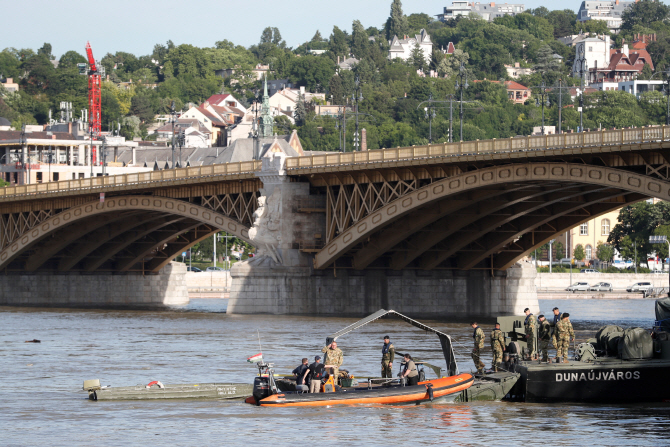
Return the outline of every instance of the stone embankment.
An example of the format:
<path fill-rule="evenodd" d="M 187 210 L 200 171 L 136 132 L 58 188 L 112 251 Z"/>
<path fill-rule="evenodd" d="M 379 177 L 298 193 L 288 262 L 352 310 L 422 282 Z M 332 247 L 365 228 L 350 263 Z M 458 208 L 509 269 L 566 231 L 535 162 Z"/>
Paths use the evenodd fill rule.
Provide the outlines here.
<path fill-rule="evenodd" d="M 185 278 L 186 283 L 188 290 L 189 298 L 228 298 L 231 282 L 230 271 L 217 271 L 215 272 L 187 272 Z"/>

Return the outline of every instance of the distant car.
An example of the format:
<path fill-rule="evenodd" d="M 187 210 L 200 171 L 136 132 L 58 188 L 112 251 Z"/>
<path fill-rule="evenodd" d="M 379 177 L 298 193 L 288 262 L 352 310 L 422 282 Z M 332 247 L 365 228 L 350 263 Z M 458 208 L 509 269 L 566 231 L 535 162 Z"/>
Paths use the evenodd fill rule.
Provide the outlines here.
<path fill-rule="evenodd" d="M 202 270 L 196 267 L 187 267 L 187 271 L 194 272 L 202 272 Z"/>
<path fill-rule="evenodd" d="M 591 291 L 605 291 L 612 292 L 613 288 L 611 283 L 604 282 L 600 282 L 600 283 L 592 285 L 589 289 Z"/>
<path fill-rule="evenodd" d="M 224 268 L 211 266 L 209 267 L 207 267 L 205 271 L 207 272 L 224 271 L 226 270 Z"/>
<path fill-rule="evenodd" d="M 635 283 L 627 288 L 627 292 L 643 292 L 645 293 L 650 291 L 654 288 L 653 287 L 650 282 L 637 282 L 639 283 Z"/>
<path fill-rule="evenodd" d="M 581 268 L 580 273 L 601 273 L 598 270 L 594 269 L 582 269 Z"/>
<path fill-rule="evenodd" d="M 563 258 L 558 262 L 562 265 L 570 265 L 572 262 L 571 258 Z"/>
<path fill-rule="evenodd" d="M 566 288 L 566 291 L 576 292 L 577 291 L 588 291 L 589 289 L 589 284 L 586 282 L 577 282 Z"/>

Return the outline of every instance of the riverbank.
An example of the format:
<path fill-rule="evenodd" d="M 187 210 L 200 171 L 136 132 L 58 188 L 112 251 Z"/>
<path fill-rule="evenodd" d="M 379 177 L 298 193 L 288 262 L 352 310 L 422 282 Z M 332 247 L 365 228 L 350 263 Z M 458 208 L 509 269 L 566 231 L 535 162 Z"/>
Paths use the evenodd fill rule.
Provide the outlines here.
<path fill-rule="evenodd" d="M 607 292 L 603 293 L 599 292 L 575 292 L 577 293 L 556 291 L 542 292 L 538 291 L 538 300 L 654 300 L 658 298 L 644 297 L 643 293 L 635 293 Z"/>

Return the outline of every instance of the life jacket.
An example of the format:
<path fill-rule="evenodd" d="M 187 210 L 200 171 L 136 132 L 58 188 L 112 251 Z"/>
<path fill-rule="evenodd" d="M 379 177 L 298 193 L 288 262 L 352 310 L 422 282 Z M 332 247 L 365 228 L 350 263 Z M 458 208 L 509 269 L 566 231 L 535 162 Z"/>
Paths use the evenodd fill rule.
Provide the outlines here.
<path fill-rule="evenodd" d="M 310 376 L 311 380 L 320 380 L 323 378 L 325 370 L 325 366 L 321 363 L 316 364 L 318 363 L 315 362 L 310 365 L 310 372 L 311 370 Z"/>

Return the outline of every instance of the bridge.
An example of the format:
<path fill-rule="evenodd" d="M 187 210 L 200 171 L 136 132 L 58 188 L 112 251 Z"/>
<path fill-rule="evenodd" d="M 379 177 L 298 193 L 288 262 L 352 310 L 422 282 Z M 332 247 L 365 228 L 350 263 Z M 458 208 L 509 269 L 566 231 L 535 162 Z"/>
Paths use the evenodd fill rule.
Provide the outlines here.
<path fill-rule="evenodd" d="M 440 289 L 440 296 L 466 291 L 472 299 L 451 309 L 458 314 L 514 312 L 535 293 L 520 280 L 510 286 L 508 277 L 524 277 L 532 270 L 517 264 L 527 253 L 570 228 L 615 209 L 651 197 L 667 200 L 670 196 L 670 126 L 652 127 L 439 144 L 348 153 L 337 153 L 286 158 L 279 153 L 266 153 L 262 160 L 0 188 L 0 267 L 7 277 L 37 275 L 75 277 L 102 275 L 117 277 L 160 275 L 177 255 L 217 231 L 225 231 L 257 246 L 260 257 L 235 267 L 230 310 L 242 312 L 264 309 L 272 313 L 332 313 L 363 312 L 363 306 L 392 303 L 397 281 L 406 297 L 411 286 Z M 344 287 L 351 298 L 339 304 L 332 290 Z M 500 297 L 484 302 L 474 296 L 483 295 Z"/>

